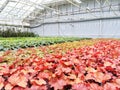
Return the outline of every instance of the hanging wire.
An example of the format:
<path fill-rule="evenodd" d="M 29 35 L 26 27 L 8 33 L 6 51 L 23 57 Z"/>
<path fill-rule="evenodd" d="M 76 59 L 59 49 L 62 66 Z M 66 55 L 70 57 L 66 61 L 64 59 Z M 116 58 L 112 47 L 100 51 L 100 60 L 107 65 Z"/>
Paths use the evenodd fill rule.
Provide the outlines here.
<path fill-rule="evenodd" d="M 73 5 L 79 8 L 80 6 L 74 3 L 70 0 L 65 0 L 67 1 Z M 90 12 L 90 13 L 92 16 L 97 18 L 97 16 L 91 13 L 93 12 L 88 8 L 85 9 L 89 12 Z M 83 8 L 80 9 L 85 10 Z"/>

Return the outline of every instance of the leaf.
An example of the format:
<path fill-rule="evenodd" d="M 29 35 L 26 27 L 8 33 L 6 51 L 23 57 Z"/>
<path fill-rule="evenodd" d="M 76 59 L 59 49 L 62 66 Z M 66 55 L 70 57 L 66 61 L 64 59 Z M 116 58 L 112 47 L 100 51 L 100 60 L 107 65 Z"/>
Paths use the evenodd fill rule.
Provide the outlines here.
<path fill-rule="evenodd" d="M 7 83 L 5 87 L 5 90 L 12 90 L 12 89 L 14 86 L 9 83 Z"/>
<path fill-rule="evenodd" d="M 2 66 L 0 66 L 0 75 L 4 75 L 9 74 L 9 66 L 6 64 L 2 64 Z"/>
<path fill-rule="evenodd" d="M 113 72 L 114 70 L 115 69 L 110 66 L 108 66 L 105 68 L 108 72 L 109 71 Z"/>
<path fill-rule="evenodd" d="M 67 84 L 65 80 L 59 79 L 61 80 L 57 80 L 56 82 L 51 82 L 51 87 L 54 87 L 54 90 L 63 89 L 63 87 Z"/>
<path fill-rule="evenodd" d="M 104 89 L 96 84 L 95 83 L 91 83 L 90 85 L 90 89 L 88 90 L 107 90 L 105 89 Z"/>
<path fill-rule="evenodd" d="M 85 77 L 86 82 L 88 80 L 94 80 L 95 78 L 94 79 L 93 74 L 89 73 L 91 74 L 87 74 Z"/>
<path fill-rule="evenodd" d="M 0 63 L 5 59 L 2 57 L 0 57 Z"/>
<path fill-rule="evenodd" d="M 111 75 L 102 73 L 103 72 L 96 72 L 94 73 L 88 73 L 85 78 L 85 80 L 95 80 L 97 82 L 101 83 L 111 79 Z"/>
<path fill-rule="evenodd" d="M 116 84 L 120 85 L 120 79 L 117 79 L 115 80 Z"/>
<path fill-rule="evenodd" d="M 103 79 L 103 81 L 101 82 L 108 81 L 113 77 L 109 74 L 104 74 Z"/>
<path fill-rule="evenodd" d="M 96 70 L 95 69 L 91 67 L 87 67 L 86 70 L 88 72 L 93 72 L 93 73 L 98 71 Z"/>
<path fill-rule="evenodd" d="M 11 90 L 26 90 L 24 88 L 20 87 L 15 87 Z"/>
<path fill-rule="evenodd" d="M 44 72 L 46 71 L 39 73 L 38 78 L 40 78 L 49 79 L 50 77 L 50 72 Z"/>
<path fill-rule="evenodd" d="M 71 61 L 67 61 L 63 63 L 67 66 L 71 66 L 72 64 L 72 62 Z"/>
<path fill-rule="evenodd" d="M 111 66 L 113 64 L 107 61 L 105 62 L 104 63 L 105 68 L 107 66 Z"/>
<path fill-rule="evenodd" d="M 32 85 L 32 87 L 26 90 L 46 90 L 49 89 L 45 86 L 40 86 Z"/>
<path fill-rule="evenodd" d="M 101 83 L 103 82 L 104 78 L 103 79 L 104 75 L 102 72 L 96 72 L 95 74 L 94 72 L 95 81 Z"/>
<path fill-rule="evenodd" d="M 88 87 L 83 84 L 76 84 L 74 85 L 73 85 L 72 89 L 75 90 L 90 90 L 87 88 Z"/>
<path fill-rule="evenodd" d="M 66 68 L 62 68 L 62 71 L 66 73 L 70 73 L 72 71 L 71 68 L 67 67 Z"/>
<path fill-rule="evenodd" d="M 13 86 L 17 85 L 24 88 L 27 86 L 27 78 L 23 75 L 14 74 L 10 76 L 8 80 Z"/>
<path fill-rule="evenodd" d="M 0 83 L 0 89 L 2 89 L 4 85 L 3 83 Z"/>
<path fill-rule="evenodd" d="M 0 49 L 1 51 L 4 47 L 0 45 Z"/>
<path fill-rule="evenodd" d="M 106 83 L 104 86 L 104 90 L 118 90 L 120 89 L 120 86 L 113 83 Z M 119 89 L 117 89 L 117 88 L 118 88 Z"/>
<path fill-rule="evenodd" d="M 4 80 L 0 75 L 0 90 L 3 88 L 4 84 Z"/>
<path fill-rule="evenodd" d="M 31 80 L 31 83 L 37 85 L 42 86 L 40 85 L 45 85 L 46 83 L 46 81 L 42 79 L 38 79 L 40 80 Z"/>
<path fill-rule="evenodd" d="M 71 74 L 67 77 L 72 80 L 76 80 L 76 75 L 75 74 Z"/>

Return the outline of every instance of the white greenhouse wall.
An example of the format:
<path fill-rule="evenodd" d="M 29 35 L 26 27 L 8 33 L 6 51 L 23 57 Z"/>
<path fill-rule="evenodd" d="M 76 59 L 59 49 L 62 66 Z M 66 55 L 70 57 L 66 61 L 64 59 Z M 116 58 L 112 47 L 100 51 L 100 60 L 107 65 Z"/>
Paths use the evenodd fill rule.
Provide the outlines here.
<path fill-rule="evenodd" d="M 35 28 L 33 28 L 30 30 L 40 35 L 41 36 L 67 36 L 82 37 L 100 38 L 120 38 L 120 19 L 105 19 L 107 20 L 102 20 L 88 21 L 82 22 L 66 23 L 59 23 L 53 24 L 55 23 L 51 24 L 45 24 Z"/>
<path fill-rule="evenodd" d="M 45 16 L 45 17 L 41 16 L 37 16 L 39 17 L 33 22 L 31 22 L 31 31 L 36 33 L 40 35 L 41 36 L 66 36 L 83 37 L 100 38 L 120 38 L 120 0 L 109 0 L 109 1 L 111 4 L 109 7 L 108 3 L 105 3 L 105 0 L 102 0 L 105 5 L 103 5 L 102 12 L 100 8 L 100 7 L 96 1 L 97 0 L 86 0 L 86 2 L 82 4 L 81 5 L 80 8 L 79 8 L 75 6 L 72 6 L 72 9 L 70 4 L 62 5 L 59 6 L 59 10 L 62 12 L 64 12 L 64 15 L 59 16 L 59 17 L 53 13 L 53 16 L 49 16 L 52 12 L 50 11 L 49 10 Z M 89 7 L 91 11 L 92 10 L 94 11 L 88 12 L 85 10 L 86 11 L 81 11 L 81 8 L 86 9 L 86 7 Z M 38 19 L 42 17 L 43 20 L 40 20 Z M 72 13 L 74 14 L 69 14 Z"/>

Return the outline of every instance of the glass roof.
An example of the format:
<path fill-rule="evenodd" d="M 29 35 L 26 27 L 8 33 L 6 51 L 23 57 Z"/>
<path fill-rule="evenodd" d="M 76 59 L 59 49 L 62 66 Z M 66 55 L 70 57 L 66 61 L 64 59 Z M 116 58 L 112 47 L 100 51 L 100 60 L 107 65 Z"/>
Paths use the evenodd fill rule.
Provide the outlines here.
<path fill-rule="evenodd" d="M 56 1 L 54 0 L 0 0 L 0 21 L 6 21 L 4 22 L 16 20 L 19 21 L 19 20 L 22 21 L 25 17 L 29 16 L 30 12 L 31 13 L 36 9 L 42 9 L 44 8 L 39 6 L 42 4 L 50 3 L 52 1 Z"/>

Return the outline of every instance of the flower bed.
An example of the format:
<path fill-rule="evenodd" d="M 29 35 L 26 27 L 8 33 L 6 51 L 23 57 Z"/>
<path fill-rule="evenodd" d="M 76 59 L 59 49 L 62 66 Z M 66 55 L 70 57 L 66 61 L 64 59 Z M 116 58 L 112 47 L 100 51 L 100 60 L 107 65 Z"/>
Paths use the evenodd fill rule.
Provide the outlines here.
<path fill-rule="evenodd" d="M 29 38 L 25 37 L 26 38 L 22 37 L 24 38 L 0 38 L 0 51 L 14 50 L 22 48 L 35 47 L 41 46 L 45 46 L 54 44 L 67 42 L 78 41 L 87 39 L 91 39 L 89 38 L 83 38 L 69 37 L 64 38 L 66 37 L 39 37 L 33 38 L 27 37 Z"/>
<path fill-rule="evenodd" d="M 5 64 L 5 63 L 0 66 L 0 89 L 4 90 L 71 90 L 120 90 L 120 41 L 116 40 L 102 40 L 104 41 L 100 41 L 95 44 L 91 46 L 87 46 L 79 48 L 74 48 L 65 52 L 64 55 L 62 52 L 56 53 L 45 53 L 44 56 L 40 56 L 35 53 L 37 52 L 33 50 L 29 57 L 21 59 L 22 58 L 16 58 L 16 59 L 13 64 L 9 65 Z M 16 53 L 19 57 L 19 52 L 24 54 L 24 50 L 20 50 Z M 5 53 L 10 55 L 10 52 Z M 2 62 L 2 56 L 0 59 Z M 53 51 L 50 52 L 54 52 L 54 49 Z"/>

